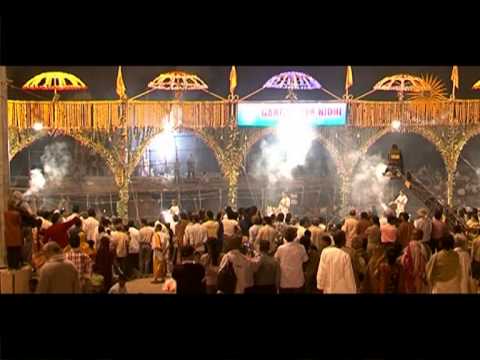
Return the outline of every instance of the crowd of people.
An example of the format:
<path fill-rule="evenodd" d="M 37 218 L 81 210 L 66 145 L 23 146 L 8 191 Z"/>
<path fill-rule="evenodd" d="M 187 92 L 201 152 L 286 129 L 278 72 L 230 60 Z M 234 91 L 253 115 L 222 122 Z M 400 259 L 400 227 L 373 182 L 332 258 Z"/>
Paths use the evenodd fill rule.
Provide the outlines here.
<path fill-rule="evenodd" d="M 5 216 L 8 265 L 10 269 L 18 269 L 25 265 L 32 266 L 35 275 L 31 282 L 32 290 L 40 293 L 128 293 L 128 280 L 138 278 L 151 278 L 152 283 L 179 294 L 258 293 L 266 294 L 391 293 L 421 294 L 432 293 L 476 293 L 480 270 L 480 228 L 477 209 L 462 210 L 458 214 L 466 219 L 467 229 L 459 225 L 449 229 L 442 209 L 436 209 L 432 215 L 427 209 L 419 209 L 413 219 L 404 211 L 397 217 L 395 211 L 389 209 L 380 217 L 373 213 L 351 211 L 341 223 L 326 223 L 323 218 L 298 217 L 281 213 L 265 216 L 255 207 L 236 211 L 229 207 L 217 213 L 201 210 L 194 213 L 181 212 L 178 204 L 172 204 L 168 217 L 152 221 L 143 218 L 140 224 L 118 218 L 98 217 L 93 209 L 81 213 L 77 205 L 68 216 L 59 210 L 34 214 L 20 193 L 14 193 L 10 198 Z"/>

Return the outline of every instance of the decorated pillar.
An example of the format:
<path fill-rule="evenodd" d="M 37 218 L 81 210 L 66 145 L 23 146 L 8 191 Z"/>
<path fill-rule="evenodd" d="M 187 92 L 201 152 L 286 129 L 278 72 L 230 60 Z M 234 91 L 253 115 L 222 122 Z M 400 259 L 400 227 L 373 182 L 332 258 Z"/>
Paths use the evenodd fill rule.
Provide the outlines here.
<path fill-rule="evenodd" d="M 456 172 L 448 170 L 447 173 L 447 203 L 449 207 L 453 207 L 453 201 L 455 185 L 455 176 Z"/>
<path fill-rule="evenodd" d="M 350 172 L 343 172 L 339 174 L 340 178 L 340 201 L 341 209 L 345 211 L 347 211 L 347 207 L 349 206 L 351 197 L 352 187 L 351 179 L 352 177 L 352 173 Z"/>
<path fill-rule="evenodd" d="M 119 189 L 119 200 L 117 203 L 117 212 L 119 217 L 126 221 L 128 220 L 129 185 L 131 172 L 128 170 L 129 158 L 130 158 L 128 142 L 127 115 L 127 108 L 128 106 L 126 97 L 123 97 L 121 103 L 121 128 L 119 129 L 120 133 L 118 144 L 114 144 L 114 146 L 118 145 L 118 159 L 115 168 L 115 181 Z"/>
<path fill-rule="evenodd" d="M 128 218 L 128 213 L 129 191 L 129 180 L 125 173 L 123 169 L 117 169 L 118 173 L 115 176 L 115 181 L 119 189 L 119 200 L 117 203 L 117 213 L 120 218 L 127 220 Z"/>
<path fill-rule="evenodd" d="M 10 176 L 9 167 L 8 144 L 7 92 L 6 66 L 0 66 L 0 157 L 1 161 L 0 170 L 0 266 L 4 266 L 6 262 L 5 230 L 5 226 L 3 213 L 7 208 L 7 201 L 9 193 L 9 182 Z"/>

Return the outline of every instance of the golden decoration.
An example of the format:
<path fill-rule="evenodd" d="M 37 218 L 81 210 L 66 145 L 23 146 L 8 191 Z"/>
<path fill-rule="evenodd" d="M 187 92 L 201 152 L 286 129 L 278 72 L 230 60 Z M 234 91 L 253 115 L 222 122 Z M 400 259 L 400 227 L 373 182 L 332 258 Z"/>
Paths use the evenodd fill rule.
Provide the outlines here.
<path fill-rule="evenodd" d="M 206 83 L 196 75 L 182 71 L 172 71 L 160 75 L 149 83 L 148 86 L 150 88 L 160 90 L 180 91 L 197 90 L 205 90 L 209 88 Z"/>
<path fill-rule="evenodd" d="M 408 99 L 416 102 L 443 101 L 448 100 L 448 96 L 447 89 L 444 83 L 437 77 L 431 74 L 421 75 L 420 78 L 427 84 L 427 88 L 424 90 L 410 94 Z"/>
<path fill-rule="evenodd" d="M 398 75 L 389 76 L 384 78 L 375 84 L 376 85 L 372 88 L 376 90 L 386 91 L 409 92 L 420 92 L 428 90 L 428 86 L 422 78 L 415 76 L 407 74 L 396 74 Z"/>
<path fill-rule="evenodd" d="M 52 91 L 56 92 L 61 91 L 69 91 L 86 90 L 87 88 L 86 84 L 81 80 L 73 74 L 62 72 L 45 72 L 35 76 L 29 80 L 21 87 L 25 90 L 37 90 Z"/>
<path fill-rule="evenodd" d="M 478 80 L 472 87 L 473 90 L 480 90 L 480 80 Z"/>

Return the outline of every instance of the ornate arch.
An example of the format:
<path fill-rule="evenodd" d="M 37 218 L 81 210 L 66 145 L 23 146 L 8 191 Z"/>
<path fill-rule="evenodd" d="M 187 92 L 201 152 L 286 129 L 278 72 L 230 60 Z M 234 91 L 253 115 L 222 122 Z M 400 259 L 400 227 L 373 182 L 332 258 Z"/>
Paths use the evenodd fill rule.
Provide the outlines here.
<path fill-rule="evenodd" d="M 144 138 L 144 139 L 135 150 L 135 152 L 132 156 L 130 163 L 130 173 L 133 173 L 134 170 L 138 165 L 144 153 L 148 147 L 152 143 L 156 136 L 160 135 L 164 130 L 156 127 L 148 136 Z M 190 128 L 181 128 L 179 132 L 185 133 L 189 133 L 201 139 L 214 154 L 215 158 L 220 167 L 220 155 L 222 150 L 218 143 L 214 142 L 212 137 L 208 136 L 204 131 Z"/>
<path fill-rule="evenodd" d="M 415 134 L 419 135 L 433 145 L 440 155 L 445 166 L 448 172 L 450 163 L 447 156 L 448 151 L 444 148 L 444 140 L 431 129 L 426 127 L 409 127 L 401 130 L 402 133 Z M 369 149 L 383 137 L 388 134 L 398 132 L 390 127 L 388 127 L 383 129 L 376 133 L 371 137 L 361 146 L 360 151 L 364 156 L 367 153 Z"/>
<path fill-rule="evenodd" d="M 457 136 L 458 140 L 456 144 L 456 146 L 458 150 L 458 157 L 460 156 L 466 144 L 472 139 L 478 135 L 480 135 L 480 126 L 474 126 L 462 131 L 462 136 Z"/>
<path fill-rule="evenodd" d="M 108 169 L 113 173 L 115 173 L 115 167 L 113 159 L 107 150 L 88 136 L 78 133 L 73 132 L 69 133 L 61 132 L 60 134 L 71 138 L 82 145 L 95 152 L 105 163 Z M 12 144 L 10 144 L 9 153 L 9 161 L 12 161 L 15 156 L 39 140 L 45 137 L 53 137 L 52 132 L 41 131 L 37 132 L 27 132 L 21 139 L 17 140 Z"/>

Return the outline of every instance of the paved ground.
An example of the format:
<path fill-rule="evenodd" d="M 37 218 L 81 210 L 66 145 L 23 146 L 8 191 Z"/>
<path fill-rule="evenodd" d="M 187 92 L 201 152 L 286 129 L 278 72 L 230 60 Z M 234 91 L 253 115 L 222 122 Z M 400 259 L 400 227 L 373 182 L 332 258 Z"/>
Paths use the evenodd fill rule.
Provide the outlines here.
<path fill-rule="evenodd" d="M 151 282 L 154 278 L 143 278 L 141 279 L 137 279 L 127 282 L 127 289 L 129 294 L 172 294 L 162 290 L 165 283 L 153 284 Z"/>

